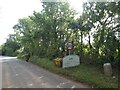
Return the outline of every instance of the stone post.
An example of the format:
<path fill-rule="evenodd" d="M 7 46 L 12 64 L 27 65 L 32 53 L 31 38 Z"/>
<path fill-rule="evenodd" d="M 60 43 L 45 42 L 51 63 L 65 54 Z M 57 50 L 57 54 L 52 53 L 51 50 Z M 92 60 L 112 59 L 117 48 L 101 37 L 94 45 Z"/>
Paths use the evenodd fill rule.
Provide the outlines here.
<path fill-rule="evenodd" d="M 107 76 L 112 76 L 112 68 L 110 63 L 105 63 L 103 66 L 104 70 L 104 74 Z"/>

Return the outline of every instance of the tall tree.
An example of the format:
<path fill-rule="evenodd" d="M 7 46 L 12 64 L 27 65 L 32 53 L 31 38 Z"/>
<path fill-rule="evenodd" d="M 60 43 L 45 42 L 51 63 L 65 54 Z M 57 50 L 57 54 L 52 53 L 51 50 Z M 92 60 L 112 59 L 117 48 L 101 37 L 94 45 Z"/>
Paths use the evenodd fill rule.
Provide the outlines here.
<path fill-rule="evenodd" d="M 110 3 L 106 2 L 107 3 L 103 2 L 92 3 L 94 2 L 90 3 L 92 2 L 89 3 L 85 3 L 84 6 L 84 17 L 88 19 L 88 20 L 90 20 L 88 21 L 93 23 L 94 33 L 93 37 L 94 39 L 95 44 L 94 42 L 94 44 L 97 55 L 101 57 L 103 61 L 107 60 L 107 62 L 112 61 L 110 60 L 114 61 L 116 54 L 117 56 L 116 52 L 117 48 L 115 43 L 117 43 L 117 39 L 116 38 L 115 33 L 118 32 L 119 24 L 115 22 L 115 17 L 120 14 L 117 12 L 119 9 L 118 4 L 120 3 L 118 2 L 108 2 Z M 116 9 L 116 11 L 114 11 L 113 12 L 113 8 L 111 8 L 111 5 L 114 6 L 114 10 Z M 115 46 L 112 45 L 115 44 Z"/>

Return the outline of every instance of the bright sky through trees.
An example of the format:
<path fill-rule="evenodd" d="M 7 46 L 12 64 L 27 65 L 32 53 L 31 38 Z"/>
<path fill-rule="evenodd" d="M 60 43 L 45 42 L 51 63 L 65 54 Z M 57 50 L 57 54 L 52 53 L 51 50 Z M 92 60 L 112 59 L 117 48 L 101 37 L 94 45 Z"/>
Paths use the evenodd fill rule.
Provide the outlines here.
<path fill-rule="evenodd" d="M 34 10 L 36 11 L 40 11 L 42 8 L 40 1 L 41 0 L 1 0 L 0 3 L 0 32 L 1 30 L 0 35 L 0 45 L 6 41 L 6 39 L 9 34 L 14 32 L 14 30 L 12 28 L 17 22 L 19 18 L 22 18 L 27 16 L 32 15 L 32 14 Z M 75 0 L 70 0 L 70 5 L 79 12 L 83 11 L 82 10 L 82 2 L 81 0 L 77 1 L 79 0 L 73 1 Z"/>

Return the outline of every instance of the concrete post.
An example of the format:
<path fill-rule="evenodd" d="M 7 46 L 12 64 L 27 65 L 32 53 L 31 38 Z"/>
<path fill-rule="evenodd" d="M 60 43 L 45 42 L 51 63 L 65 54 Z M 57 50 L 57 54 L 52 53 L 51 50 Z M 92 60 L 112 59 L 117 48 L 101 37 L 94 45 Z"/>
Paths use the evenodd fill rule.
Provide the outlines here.
<path fill-rule="evenodd" d="M 104 74 L 107 76 L 112 76 L 112 68 L 110 63 L 105 63 L 103 66 L 104 70 Z"/>

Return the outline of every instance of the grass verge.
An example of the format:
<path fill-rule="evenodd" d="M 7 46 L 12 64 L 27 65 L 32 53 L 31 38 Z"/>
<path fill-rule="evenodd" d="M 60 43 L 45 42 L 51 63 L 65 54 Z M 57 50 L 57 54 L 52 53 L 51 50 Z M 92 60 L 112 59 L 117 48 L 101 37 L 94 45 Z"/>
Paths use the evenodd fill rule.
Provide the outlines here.
<path fill-rule="evenodd" d="M 36 56 L 35 56 L 31 58 L 30 57 L 30 62 L 31 62 L 38 65 L 39 66 L 48 70 L 54 73 L 56 73 L 64 76 L 70 79 L 81 82 L 81 83 L 85 83 L 96 88 L 118 88 L 118 80 L 116 79 L 111 78 L 113 77 L 106 77 L 99 69 L 89 65 L 89 66 L 82 64 L 76 67 L 68 68 L 66 68 L 64 69 L 56 66 L 53 61 L 51 61 L 46 58 L 40 58 Z"/>

